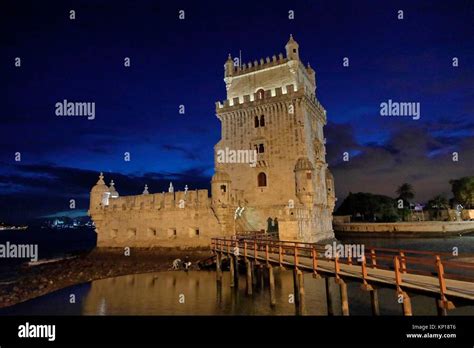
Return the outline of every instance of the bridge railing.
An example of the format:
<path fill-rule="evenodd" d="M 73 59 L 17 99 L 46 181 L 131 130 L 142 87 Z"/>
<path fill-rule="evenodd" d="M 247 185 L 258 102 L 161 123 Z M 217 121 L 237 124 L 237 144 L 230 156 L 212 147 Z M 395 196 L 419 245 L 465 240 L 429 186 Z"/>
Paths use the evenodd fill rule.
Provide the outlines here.
<path fill-rule="evenodd" d="M 456 261 L 452 253 L 414 250 L 371 247 L 365 246 L 363 255 L 338 255 L 339 253 L 328 253 L 328 244 L 278 240 L 263 237 L 255 238 L 248 238 L 240 236 L 233 238 L 212 238 L 212 250 L 236 254 L 240 256 L 257 258 L 259 252 L 263 252 L 267 262 L 278 262 L 282 264 L 289 261 L 285 257 L 290 256 L 293 265 L 298 267 L 300 258 L 311 259 L 314 273 L 318 272 L 317 266 L 318 260 L 333 261 L 336 277 L 341 264 L 360 266 L 362 274 L 369 268 L 395 271 L 397 273 L 404 274 L 408 273 L 413 274 L 431 276 L 437 276 L 440 280 L 440 284 L 446 279 L 453 279 L 474 282 L 474 263 L 460 261 Z M 473 255 L 462 255 L 464 257 Z"/>

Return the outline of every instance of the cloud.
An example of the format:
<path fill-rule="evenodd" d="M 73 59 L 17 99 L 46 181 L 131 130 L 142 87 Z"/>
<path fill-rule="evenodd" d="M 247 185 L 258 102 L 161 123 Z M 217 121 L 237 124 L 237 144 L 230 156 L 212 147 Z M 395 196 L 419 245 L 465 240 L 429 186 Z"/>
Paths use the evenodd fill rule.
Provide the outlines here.
<path fill-rule="evenodd" d="M 454 139 L 459 158 L 459 162 L 453 162 L 452 144 L 443 142 L 441 138 L 432 134 L 428 128 L 424 128 L 421 124 L 410 123 L 393 129 L 387 142 L 381 145 L 375 144 L 368 144 L 362 145 L 354 143 L 354 134 L 351 125 L 341 125 L 328 127 L 326 131 L 326 137 L 333 140 L 328 141 L 328 161 L 335 178 L 336 195 L 341 203 L 349 191 L 356 192 L 361 191 L 388 195 L 393 197 L 397 186 L 405 182 L 411 183 L 414 187 L 416 194 L 415 201 L 425 201 L 440 193 L 450 194 L 449 180 L 473 174 L 474 152 L 474 137 L 459 137 Z M 340 161 L 341 152 L 351 148 L 356 148 L 361 152 L 356 156 L 352 156 L 348 162 Z"/>
<path fill-rule="evenodd" d="M 199 160 L 198 151 L 188 149 L 182 146 L 175 145 L 163 144 L 161 148 L 166 151 L 176 152 L 184 154 L 186 159 L 193 160 Z"/>
<path fill-rule="evenodd" d="M 90 190 L 98 180 L 99 170 L 95 171 L 68 167 L 64 167 L 47 164 L 21 165 L 15 166 L 2 163 L 0 177 L 0 188 L 2 188 L 2 198 L 0 202 L 0 221 L 17 222 L 24 222 L 36 217 L 50 215 L 69 209 L 69 199 L 76 199 L 76 209 L 84 211 L 88 209 Z M 147 184 L 151 193 L 166 191 L 171 180 L 176 190 L 183 190 L 186 184 L 190 190 L 199 189 L 210 189 L 210 177 L 206 174 L 209 169 L 206 165 L 201 167 L 194 167 L 179 173 L 172 172 L 160 173 L 155 172 L 137 173 L 127 175 L 115 172 L 104 172 L 107 185 L 113 178 L 117 189 L 121 195 L 135 195 L 143 193 L 143 185 Z"/>

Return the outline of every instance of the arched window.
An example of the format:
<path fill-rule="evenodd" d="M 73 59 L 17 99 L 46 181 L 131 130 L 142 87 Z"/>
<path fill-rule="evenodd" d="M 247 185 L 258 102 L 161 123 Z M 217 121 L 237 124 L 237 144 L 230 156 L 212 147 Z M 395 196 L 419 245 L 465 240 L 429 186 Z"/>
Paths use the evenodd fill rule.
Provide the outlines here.
<path fill-rule="evenodd" d="M 259 120 L 258 116 L 255 116 L 255 128 L 258 128 L 259 126 Z"/>
<path fill-rule="evenodd" d="M 226 185 L 221 185 L 220 187 L 221 193 L 225 193 L 226 191 Z"/>
<path fill-rule="evenodd" d="M 258 174 L 258 187 L 266 187 L 267 185 L 267 181 L 266 174 L 262 172 Z"/>
<path fill-rule="evenodd" d="M 260 118 L 260 127 L 264 127 L 265 125 L 265 120 L 264 115 L 261 115 Z"/>
<path fill-rule="evenodd" d="M 264 145 L 265 144 L 259 144 L 258 153 L 263 153 L 265 152 Z"/>
<path fill-rule="evenodd" d="M 257 98 L 260 99 L 264 99 L 264 97 L 265 93 L 263 89 L 259 89 L 257 92 Z"/>

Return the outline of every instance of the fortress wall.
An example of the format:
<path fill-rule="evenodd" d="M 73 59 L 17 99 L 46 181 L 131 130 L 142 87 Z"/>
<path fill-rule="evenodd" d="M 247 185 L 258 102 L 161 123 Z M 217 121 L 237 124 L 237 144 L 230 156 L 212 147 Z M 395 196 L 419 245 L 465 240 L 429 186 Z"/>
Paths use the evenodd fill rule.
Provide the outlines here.
<path fill-rule="evenodd" d="M 210 202 L 208 190 L 191 190 L 186 192 L 182 191 L 159 193 L 142 195 L 121 196 L 117 198 L 111 198 L 109 201 L 109 205 L 103 208 L 105 211 L 115 211 L 119 210 L 121 211 L 145 209 L 170 209 L 178 206 L 180 199 L 184 201 L 186 207 L 210 207 Z"/>
<path fill-rule="evenodd" d="M 191 208 L 184 209 L 174 208 L 173 209 L 151 210 L 134 210 L 102 212 L 93 215 L 97 230 L 99 247 L 151 247 L 155 246 L 172 247 L 184 247 L 209 246 L 212 237 L 223 236 L 222 230 L 216 217 L 210 208 L 195 209 Z"/>

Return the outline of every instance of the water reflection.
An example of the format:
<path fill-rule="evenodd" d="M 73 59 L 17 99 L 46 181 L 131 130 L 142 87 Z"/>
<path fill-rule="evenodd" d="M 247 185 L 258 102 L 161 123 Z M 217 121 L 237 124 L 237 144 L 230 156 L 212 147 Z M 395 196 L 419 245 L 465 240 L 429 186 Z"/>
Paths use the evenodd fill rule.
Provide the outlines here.
<path fill-rule="evenodd" d="M 245 276 L 241 274 L 237 287 L 231 289 L 229 272 L 223 272 L 222 286 L 217 284 L 215 273 L 203 271 L 189 272 L 163 272 L 124 276 L 95 281 L 65 289 L 0 311 L 1 315 L 62 315 L 66 314 L 81 315 L 296 315 L 296 309 L 291 300 L 293 293 L 292 270 L 283 271 L 275 269 L 276 306 L 271 307 L 267 276 L 263 276 L 264 280 L 263 285 L 260 280 L 262 276 L 258 275 L 258 285 L 253 287 L 253 295 L 247 295 Z M 306 315 L 327 315 L 327 308 L 325 279 L 315 279 L 309 274 L 304 274 Z M 371 315 L 370 294 L 360 289 L 360 282 L 348 283 L 349 306 L 351 315 Z M 394 289 L 382 289 L 378 290 L 381 315 L 401 315 L 402 311 Z M 435 299 L 423 296 L 412 296 L 413 315 L 436 315 Z M 339 316 L 341 312 L 339 287 L 331 277 L 329 291 L 333 300 L 333 312 Z M 474 315 L 474 306 L 468 306 L 449 311 L 449 315 Z M 76 304 L 69 304 L 70 293 L 76 294 L 77 300 Z"/>

